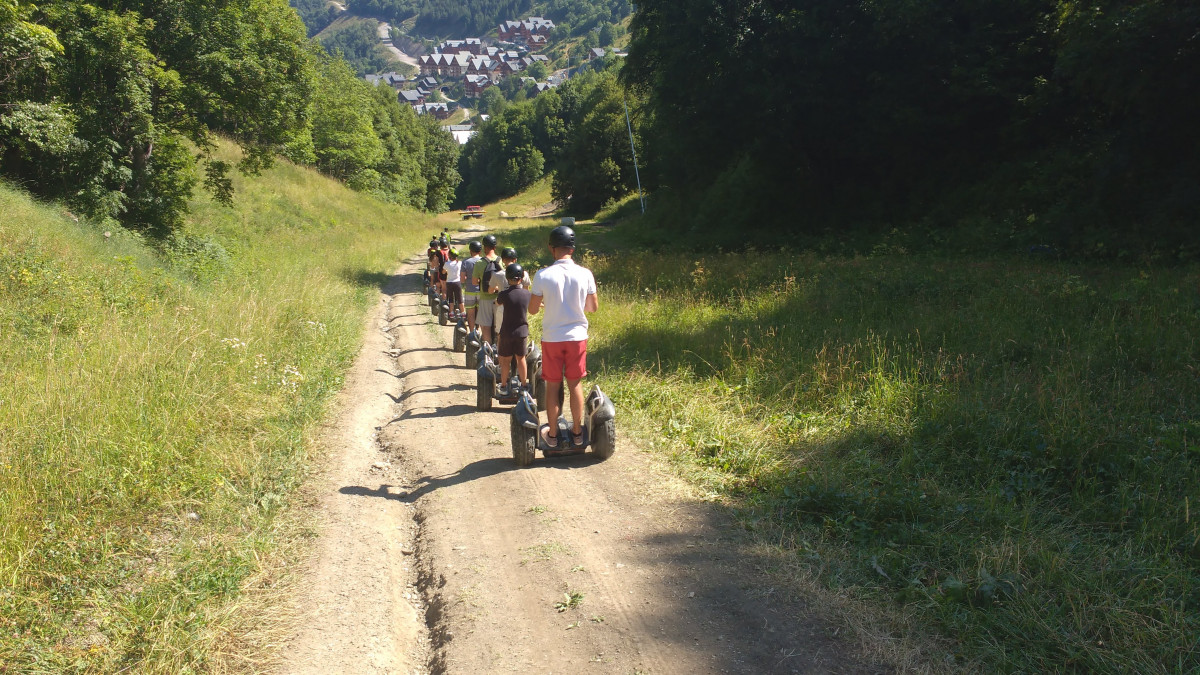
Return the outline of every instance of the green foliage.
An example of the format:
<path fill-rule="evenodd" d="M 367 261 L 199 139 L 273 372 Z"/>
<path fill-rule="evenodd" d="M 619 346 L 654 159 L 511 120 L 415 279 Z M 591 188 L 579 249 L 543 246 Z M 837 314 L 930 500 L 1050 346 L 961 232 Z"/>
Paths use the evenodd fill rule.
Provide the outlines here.
<path fill-rule="evenodd" d="M 340 12 L 336 7 L 326 0 L 289 0 L 289 4 L 296 10 L 306 27 L 308 36 L 312 37 L 323 30 L 335 20 Z"/>
<path fill-rule="evenodd" d="M 212 132 L 227 133 L 249 151 L 243 166 L 248 170 L 264 167 L 274 151 L 304 133 L 311 66 L 301 27 L 295 13 L 279 0 L 256 0 L 213 7 L 196 1 L 79 3 L 50 0 L 37 8 L 7 0 L 0 4 L 0 62 L 0 147 L 3 173 L 38 190 L 43 196 L 63 198 L 84 214 L 97 218 L 118 218 L 128 226 L 161 235 L 180 225 L 195 183 L 195 149 L 209 153 Z M 223 185 L 212 172 L 209 186 Z"/>
<path fill-rule="evenodd" d="M 1022 228 L 1029 243 L 1047 242 L 1090 252 L 1107 240 L 1106 251 L 1190 247 L 1190 221 L 1200 205 L 1199 131 L 1191 121 L 1200 115 L 1200 96 L 1190 84 L 1200 76 L 1200 48 L 1192 37 L 1200 26 L 1200 8 L 1188 3 L 1107 1 L 1089 4 L 1036 0 L 1001 3 L 845 3 L 832 0 L 770 1 L 744 6 L 719 0 L 647 0 L 634 17 L 626 80 L 648 96 L 650 127 L 645 130 L 648 186 L 675 199 L 654 199 L 670 228 L 710 233 L 720 240 L 775 216 L 780 194 L 805 207 L 784 226 L 792 231 L 857 228 L 928 218 L 938 227 L 953 227 L 964 218 L 991 217 Z M 740 199 L 731 208 L 742 215 L 731 220 L 684 208 L 715 186 L 725 194 L 746 177 L 764 186 Z"/>
<path fill-rule="evenodd" d="M 618 82 L 615 70 L 606 69 L 599 72 L 587 71 L 532 100 L 521 100 L 496 110 L 500 100 L 499 93 L 491 94 L 496 88 L 486 89 L 480 101 L 493 116 L 465 146 L 458 168 L 464 179 L 459 194 L 459 203 L 485 203 L 505 195 L 512 195 L 531 185 L 546 171 L 554 171 L 554 197 L 582 211 L 596 210 L 607 201 L 631 191 L 636 185 L 623 104 L 625 94 Z"/>
<path fill-rule="evenodd" d="M 317 157 L 317 167 L 322 171 L 341 180 L 349 179 L 362 170 L 371 168 L 383 160 L 383 146 L 373 127 L 372 104 L 374 100 L 368 84 L 359 79 L 344 60 L 326 57 L 320 60 L 318 83 L 313 99 L 313 139 Z"/>
<path fill-rule="evenodd" d="M 574 115 L 566 144 L 556 158 L 553 191 L 556 199 L 581 212 L 595 212 L 606 202 L 636 189 L 636 178 L 625 114 L 626 93 L 619 84 L 614 69 L 607 69 L 598 73 L 589 72 L 570 81 L 582 98 Z M 633 104 L 631 114 L 637 111 L 637 100 Z M 640 137 L 635 135 L 635 145 L 640 143 Z M 573 90 L 564 96 L 574 95 Z"/>

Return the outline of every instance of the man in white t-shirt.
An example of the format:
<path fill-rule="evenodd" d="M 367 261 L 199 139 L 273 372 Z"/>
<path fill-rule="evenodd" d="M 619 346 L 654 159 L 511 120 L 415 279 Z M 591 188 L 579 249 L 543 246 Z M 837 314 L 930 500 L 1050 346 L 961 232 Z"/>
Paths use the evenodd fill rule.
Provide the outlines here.
<path fill-rule="evenodd" d="M 533 280 L 528 313 L 533 316 L 545 308 L 542 324 L 542 375 L 546 382 L 546 404 L 549 429 L 541 434 L 550 448 L 557 448 L 557 421 L 560 415 L 558 396 L 564 377 L 567 383 L 572 420 L 571 445 L 575 448 L 584 444 L 582 421 L 584 398 L 581 380 L 586 374 L 586 354 L 588 321 L 586 314 L 598 310 L 597 287 L 591 271 L 575 263 L 571 257 L 575 248 L 575 233 L 569 226 L 558 226 L 549 235 L 549 248 L 555 263 L 536 272 Z"/>

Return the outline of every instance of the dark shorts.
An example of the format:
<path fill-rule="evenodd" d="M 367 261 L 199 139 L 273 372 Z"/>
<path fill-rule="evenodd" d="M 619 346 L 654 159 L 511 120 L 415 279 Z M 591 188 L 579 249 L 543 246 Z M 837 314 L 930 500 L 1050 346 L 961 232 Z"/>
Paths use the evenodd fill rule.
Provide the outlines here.
<path fill-rule="evenodd" d="M 447 300 L 452 306 L 463 303 L 463 297 L 461 283 L 447 282 L 446 284 Z"/>
<path fill-rule="evenodd" d="M 525 356 L 528 348 L 527 343 L 528 337 L 509 336 L 501 334 L 499 338 L 498 347 L 498 353 L 500 357 Z"/>

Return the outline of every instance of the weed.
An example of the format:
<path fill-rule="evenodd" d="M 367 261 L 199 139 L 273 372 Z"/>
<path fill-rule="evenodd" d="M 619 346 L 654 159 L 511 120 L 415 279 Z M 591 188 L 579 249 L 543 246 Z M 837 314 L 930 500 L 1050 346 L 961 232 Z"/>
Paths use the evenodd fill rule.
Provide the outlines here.
<path fill-rule="evenodd" d="M 555 603 L 555 609 L 560 613 L 567 611 L 569 609 L 576 609 L 582 602 L 585 596 L 581 592 L 573 591 L 569 591 L 563 594 L 563 598 Z"/>

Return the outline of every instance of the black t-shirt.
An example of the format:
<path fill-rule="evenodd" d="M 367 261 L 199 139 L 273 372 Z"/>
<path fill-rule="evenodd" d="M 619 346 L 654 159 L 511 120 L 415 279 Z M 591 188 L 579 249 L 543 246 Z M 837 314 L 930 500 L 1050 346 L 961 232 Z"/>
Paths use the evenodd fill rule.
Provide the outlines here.
<path fill-rule="evenodd" d="M 499 292 L 497 296 L 498 303 L 504 307 L 503 320 L 500 331 L 502 335 L 516 337 L 529 337 L 529 330 L 527 316 L 527 311 L 531 296 L 529 291 L 517 284 Z"/>

